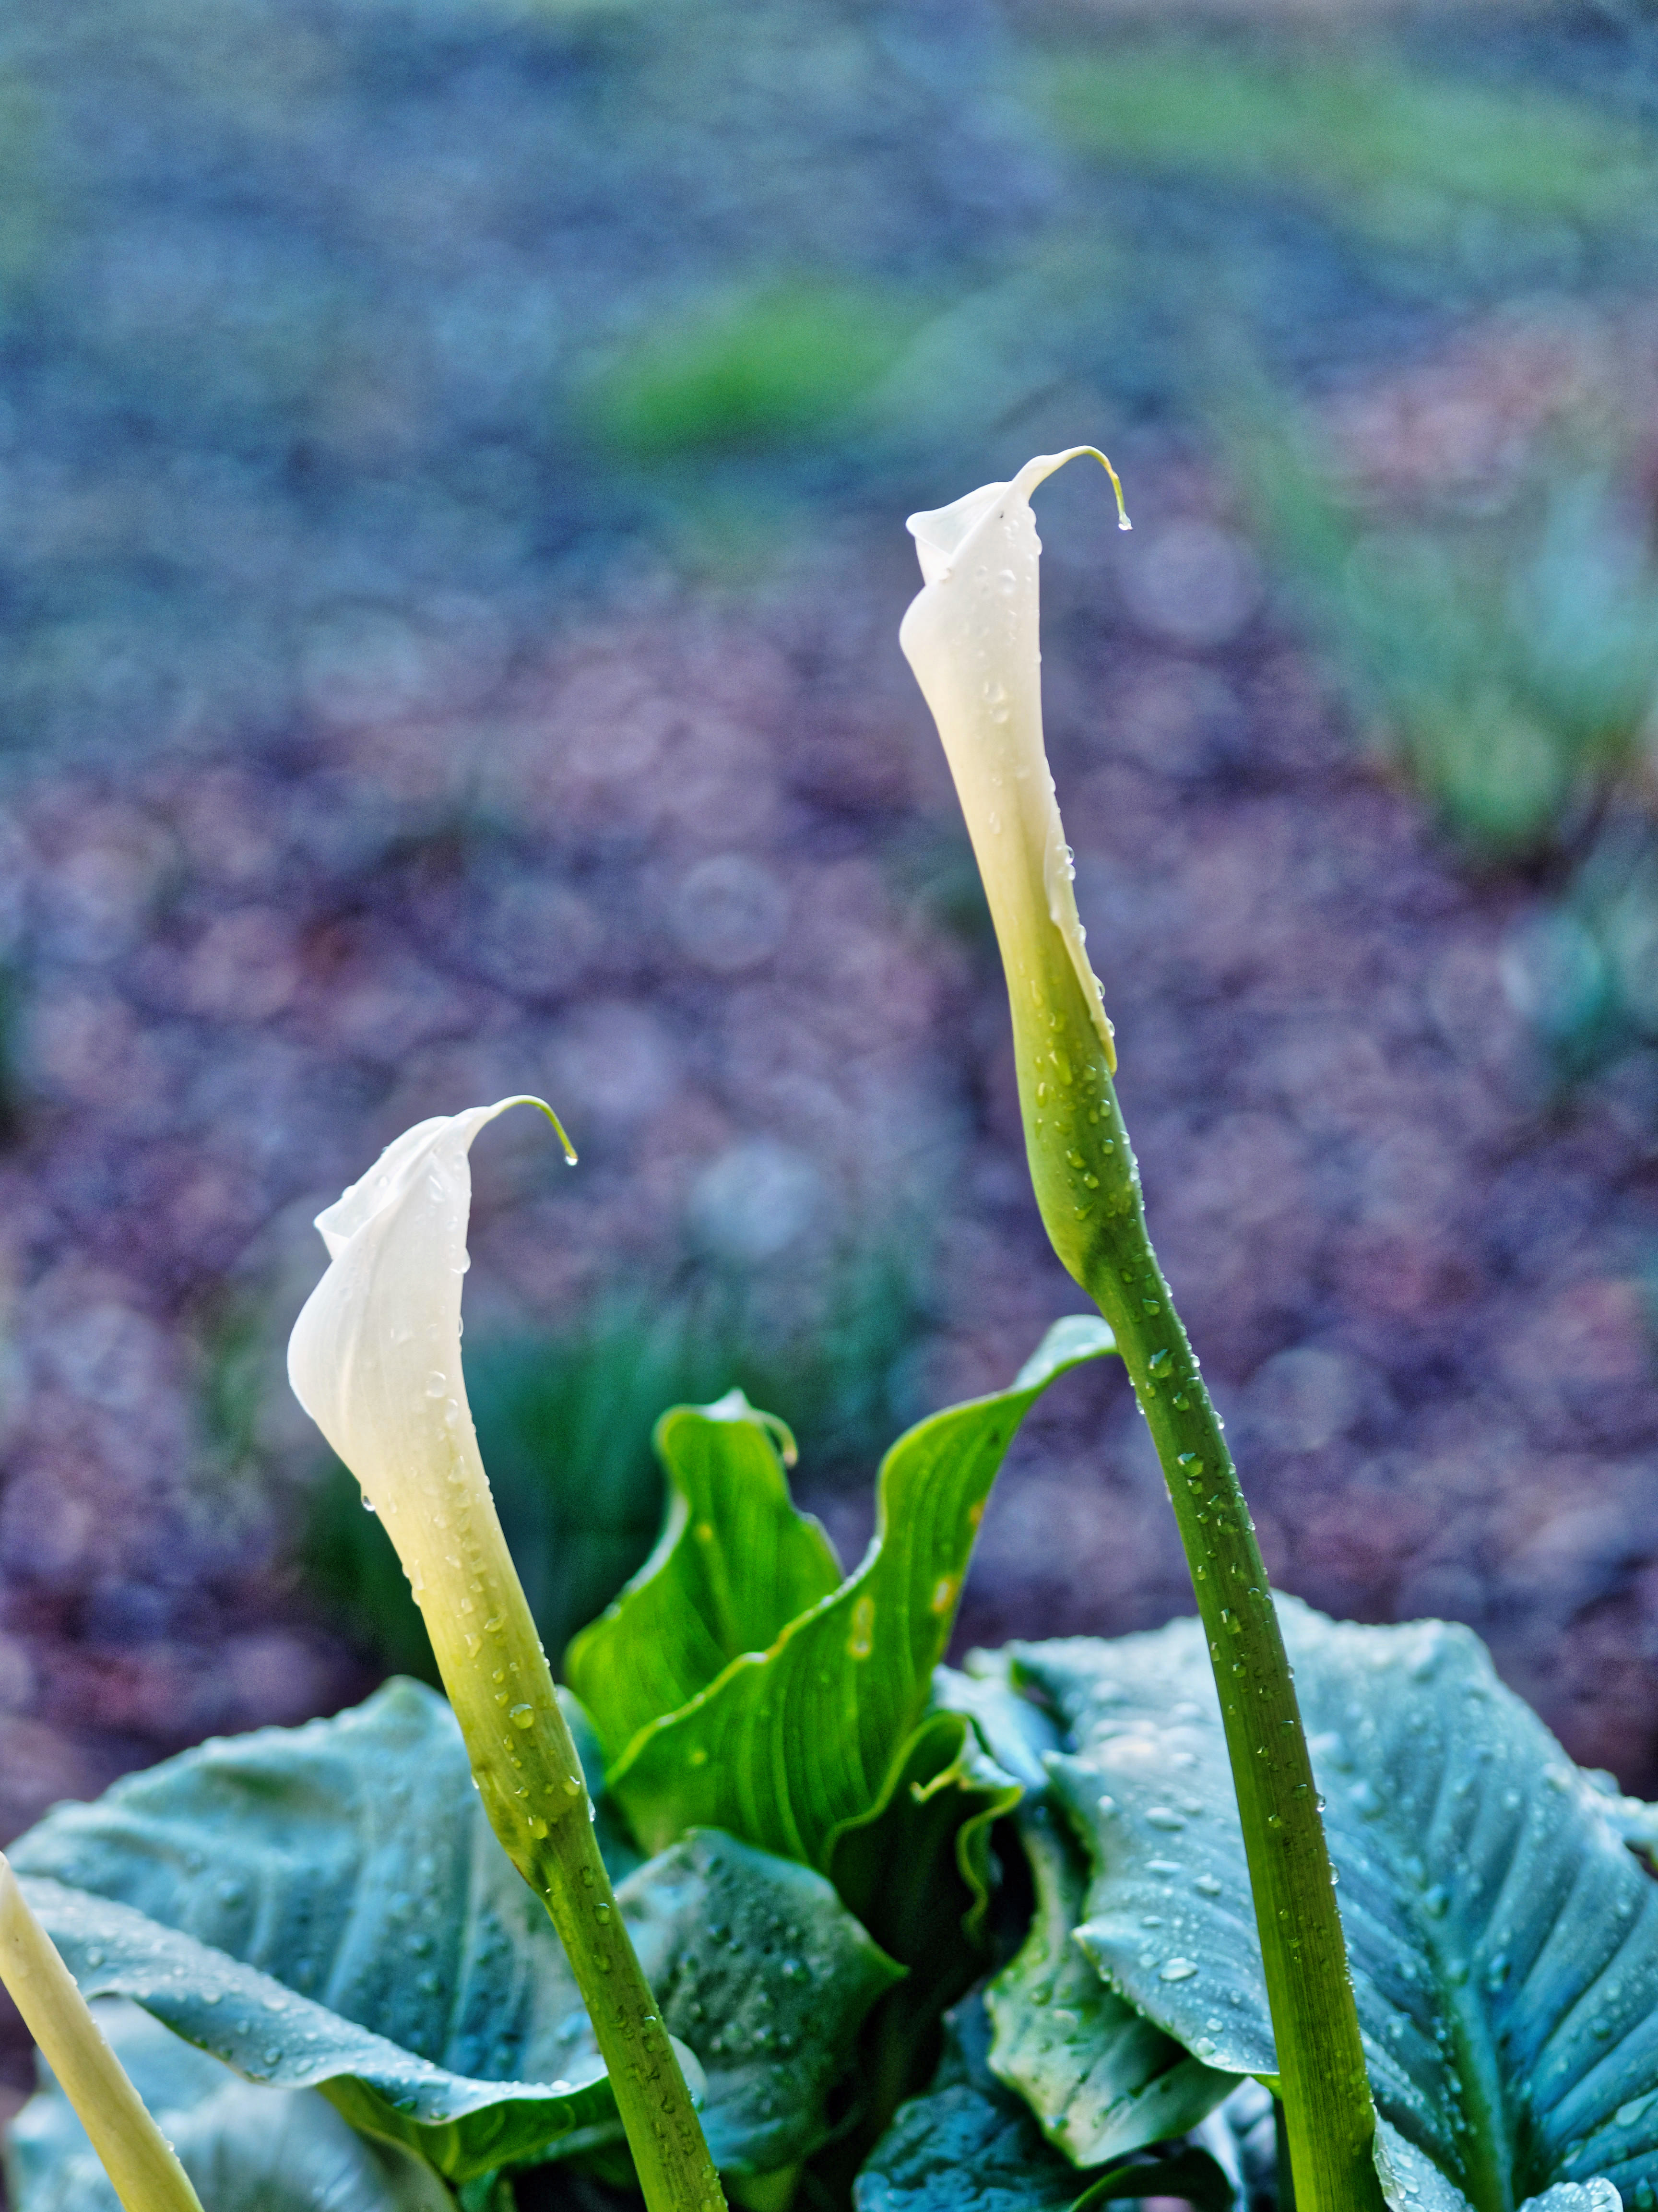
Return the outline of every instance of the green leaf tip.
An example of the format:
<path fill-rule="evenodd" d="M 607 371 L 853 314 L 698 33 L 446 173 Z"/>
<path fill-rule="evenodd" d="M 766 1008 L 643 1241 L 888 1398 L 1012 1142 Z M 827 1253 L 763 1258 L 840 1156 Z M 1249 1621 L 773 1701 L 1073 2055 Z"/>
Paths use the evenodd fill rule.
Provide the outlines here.
<path fill-rule="evenodd" d="M 1021 1368 L 1013 1384 L 1016 1390 L 1039 1389 L 1072 1365 L 1118 1351 L 1115 1337 L 1110 1327 L 1096 1314 L 1080 1314 L 1064 1316 L 1052 1324 L 1036 1349 Z"/>
<path fill-rule="evenodd" d="M 748 1421 L 766 1431 L 772 1437 L 784 1467 L 793 1468 L 799 1460 L 798 1445 L 792 1429 L 780 1417 L 754 1407 L 740 1388 L 734 1388 L 720 1399 L 697 1410 L 710 1421 Z"/>
<path fill-rule="evenodd" d="M 653 1439 L 667 1479 L 668 1504 L 661 1534 L 646 1564 L 604 1614 L 572 1640 L 566 1658 L 566 1676 L 591 1717 L 612 1766 L 653 1723 L 687 1705 L 744 1655 L 769 1650 L 789 1624 L 837 1589 L 842 1579 L 841 1565 L 820 1523 L 793 1507 L 776 1440 L 780 1424 L 756 1411 L 735 1390 L 711 1406 L 672 1407 L 658 1420 Z"/>

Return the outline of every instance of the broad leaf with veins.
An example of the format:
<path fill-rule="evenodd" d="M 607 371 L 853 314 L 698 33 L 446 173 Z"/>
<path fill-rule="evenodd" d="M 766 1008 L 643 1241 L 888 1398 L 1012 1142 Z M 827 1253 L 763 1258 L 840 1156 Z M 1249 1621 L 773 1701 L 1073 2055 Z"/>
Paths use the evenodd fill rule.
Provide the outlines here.
<path fill-rule="evenodd" d="M 1396 1628 L 1336 1626 L 1291 1599 L 1278 1604 L 1326 1812 L 1369 2067 L 1383 2124 L 1381 2162 L 1391 2203 L 1421 2212 L 1503 2212 L 1546 2191 L 1549 2212 L 1610 2212 L 1612 2184 L 1644 2211 L 1658 2186 L 1658 1887 L 1624 1842 L 1629 1811 L 1569 1761 L 1536 1716 L 1499 1682 L 1477 1638 L 1436 1622 Z M 1249 1889 L 1210 1660 L 1195 1620 L 1145 1636 L 1013 1646 L 1014 1672 L 1054 1713 L 1072 1747 L 1048 1757 L 1054 1793 L 1090 1856 L 1090 1879 L 1075 1940 L 1110 1983 L 1157 2025 L 1213 2067 L 1272 2078 L 1275 2059 Z"/>
<path fill-rule="evenodd" d="M 118 1784 L 96 1804 L 58 1807 L 10 1855 L 29 1900 L 88 1994 L 125 1996 L 248 2079 L 285 2089 L 319 2087 L 348 2118 L 374 2134 L 403 2141 L 453 2179 L 619 2141 L 614 2100 L 568 1966 L 547 1915 L 498 1847 L 472 1786 L 460 1730 L 440 1697 L 404 1680 L 337 1719 L 211 1743 Z M 805 2156 L 828 2132 L 827 2095 L 848 2063 L 863 2016 L 898 1972 L 817 1875 L 714 1832 L 697 1832 L 626 1876 L 616 1895 L 668 2028 L 689 2049 L 692 2076 L 706 2075 L 705 2130 L 717 2163 L 735 2172 L 768 2172 Z"/>

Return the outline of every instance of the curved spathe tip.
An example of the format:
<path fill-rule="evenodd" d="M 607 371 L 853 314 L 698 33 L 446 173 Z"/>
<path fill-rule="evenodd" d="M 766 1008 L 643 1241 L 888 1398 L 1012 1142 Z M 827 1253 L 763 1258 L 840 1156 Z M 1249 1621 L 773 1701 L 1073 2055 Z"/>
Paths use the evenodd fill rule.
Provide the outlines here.
<path fill-rule="evenodd" d="M 1082 992 L 1087 1015 L 1109 1072 L 1116 1068 L 1114 1037 L 1087 953 L 1074 893 L 1072 855 L 1065 838 L 1043 742 L 1040 672 L 1038 540 L 1029 495 L 1066 461 L 1084 454 L 1098 459 L 1112 478 L 1121 523 L 1128 524 L 1119 477 L 1099 448 L 1081 447 L 1031 458 L 1010 482 L 984 485 L 944 507 L 908 518 L 925 580 L 900 625 L 899 640 L 935 718 L 962 804 L 1013 993 L 1021 998 L 1044 993 L 1059 976 L 1053 956 L 1060 950 Z"/>
<path fill-rule="evenodd" d="M 537 1097 L 518 1096 L 416 1124 L 389 1145 L 374 1166 L 316 1218 L 330 1263 L 294 1325 L 288 1348 L 288 1375 L 295 1395 L 378 1510 L 390 1519 L 431 1483 L 483 1484 L 461 1370 L 461 1281 L 468 1268 L 467 1238 L 471 1204 L 470 1147 L 482 1128 L 515 1104 L 532 1104 L 548 1116 L 572 1163 L 575 1153 L 551 1108 Z M 397 1540 L 400 1550 L 418 1513 L 405 1516 Z"/>
<path fill-rule="evenodd" d="M 1121 531 L 1130 531 L 1133 526 L 1126 508 L 1121 479 L 1110 459 L 1101 449 L 1090 446 L 1078 446 L 1055 454 L 1034 456 L 1016 476 L 1011 487 L 1028 499 L 1031 492 L 1057 470 L 1076 458 L 1090 457 L 1099 461 L 1109 477 L 1114 489 Z"/>
<path fill-rule="evenodd" d="M 1090 446 L 1079 446 L 1055 454 L 1034 456 L 1011 481 L 986 484 L 939 509 L 915 513 L 907 518 L 906 527 L 915 540 L 925 584 L 943 580 L 979 526 L 994 514 L 1005 494 L 1011 491 L 1023 501 L 1051 474 L 1076 457 L 1096 458 L 1110 477 L 1116 500 L 1121 530 L 1132 529 L 1117 472 L 1104 452 Z"/>

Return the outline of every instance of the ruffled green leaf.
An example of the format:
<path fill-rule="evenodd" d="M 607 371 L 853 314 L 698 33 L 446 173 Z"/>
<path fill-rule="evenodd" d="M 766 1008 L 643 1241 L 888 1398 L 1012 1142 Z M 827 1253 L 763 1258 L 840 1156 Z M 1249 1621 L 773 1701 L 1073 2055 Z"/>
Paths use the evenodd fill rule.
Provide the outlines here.
<path fill-rule="evenodd" d="M 453 2198 L 425 2163 L 396 2144 L 366 2138 L 354 2130 L 323 2097 L 312 2091 L 272 2091 L 253 2087 L 177 2038 L 137 2005 L 104 2000 L 94 2008 L 103 2031 L 211 2212 L 453 2212 Z M 120 2212 L 118 2197 L 70 2103 L 43 2065 L 44 2085 L 12 2122 L 6 2145 L 6 2186 L 13 2212 Z"/>
<path fill-rule="evenodd" d="M 970 2000 L 949 2018 L 944 2054 L 929 2090 L 904 2105 L 857 2179 L 853 2194 L 854 2212 L 1076 2212 L 1110 2200 L 1157 2195 L 1180 2196 L 1206 2212 L 1232 2212 L 1233 2183 L 1218 2162 L 1199 2147 L 1185 2147 L 1161 2160 L 1124 2162 L 1092 2174 L 1080 2172 L 1047 2142 L 1029 2110 L 991 2075 L 986 2062 L 988 2028 L 978 2002 Z"/>
<path fill-rule="evenodd" d="M 665 1527 L 650 1559 L 614 1604 L 571 1643 L 565 1673 L 614 1760 L 648 1724 L 688 1704 L 741 1654 L 767 1651 L 789 1622 L 839 1588 L 841 1566 L 821 1524 L 793 1508 L 771 1423 L 735 1390 L 713 1406 L 671 1409 L 657 1425 L 654 1441 L 669 1482 Z"/>
<path fill-rule="evenodd" d="M 970 1721 L 987 1755 L 1002 1769 L 1017 1779 L 1029 1795 L 1040 1798 L 1048 1790 L 1047 1753 L 1065 1747 L 1065 1737 L 1054 1717 L 1021 1692 L 1011 1680 L 1011 1662 L 1000 1651 L 971 1653 L 969 1673 L 942 1666 L 934 1672 L 932 1703 L 939 1710 L 958 1713 Z"/>
<path fill-rule="evenodd" d="M 255 2081 L 288 2089 L 319 2087 L 356 2126 L 410 2145 L 453 2179 L 619 2141 L 614 2100 L 566 1959 L 545 1912 L 499 1850 L 473 1789 L 460 1732 L 440 1698 L 403 1681 L 338 1719 L 211 1743 L 117 1785 L 95 1805 L 60 1807 L 13 1850 L 27 1896 L 87 1993 L 129 1996 L 180 2035 Z M 617 1898 L 671 2032 L 707 2063 L 705 2128 L 717 2161 L 736 2172 L 768 2172 L 809 2154 L 826 2131 L 825 2101 L 870 2006 L 898 1973 L 818 1876 L 715 1832 L 692 1834 L 618 1884 Z"/>
<path fill-rule="evenodd" d="M 1236 2076 L 1208 2067 L 1121 1996 L 1073 1940 L 1087 1887 L 1087 1863 L 1052 1809 L 1038 1802 L 1022 1812 L 1018 1827 L 1035 1885 L 1035 1908 L 1029 1933 L 1016 1958 L 989 1985 L 985 2002 L 994 2033 L 988 2062 L 996 2076 L 1022 2096 L 1054 2144 L 1078 2166 L 1098 2166 L 1155 2142 L 1184 2134 L 1215 2109 L 1236 2086 Z"/>
<path fill-rule="evenodd" d="M 1379 2158 L 1391 2203 L 1425 2212 L 1455 2212 L 1463 2201 L 1491 2212 L 1573 2182 L 1605 2203 L 1604 2177 L 1644 2209 L 1658 2186 L 1658 1887 L 1625 1845 L 1620 1807 L 1569 1761 L 1539 1719 L 1497 1680 L 1482 1646 L 1467 1631 L 1430 1622 L 1398 1629 L 1336 1626 L 1288 1599 L 1279 1605 L 1326 1813 L 1368 2063 L 1385 2130 Z M 1183 1620 L 1152 1635 L 1014 1647 L 1018 1672 L 1057 1715 L 1074 1748 L 1048 1758 L 1054 1790 L 1089 1853 L 1091 1877 L 1076 1939 L 1109 1981 L 1160 2027 L 1215 2067 L 1272 2077 L 1275 2059 L 1248 1879 L 1213 1680 L 1198 1622 Z"/>
<path fill-rule="evenodd" d="M 610 1771 L 609 1784 L 647 1848 L 659 1848 L 691 1826 L 718 1826 L 781 1855 L 823 1868 L 840 1828 L 865 1816 L 880 1798 L 898 1754 L 923 1716 L 933 1668 L 943 1655 L 987 1493 L 1024 1411 L 1059 1373 L 1115 1347 L 1108 1328 L 1090 1316 L 1058 1322 L 1011 1389 L 943 1412 L 909 1431 L 890 1451 L 879 1474 L 877 1531 L 863 1565 L 836 1589 L 787 1625 L 766 1651 L 743 1653 L 686 1704 L 639 1732 Z M 607 1648 L 618 1671 L 630 1665 L 631 1641 L 619 1638 Z M 743 1579 L 743 1554 L 734 1547 L 726 1555 L 733 1586 Z"/>
<path fill-rule="evenodd" d="M 841 1830 L 831 1851 L 829 1874 L 838 1893 L 886 1951 L 907 1967 L 906 1978 L 876 2005 L 860 2039 L 858 2116 L 836 2163 L 847 2177 L 890 2119 L 899 2102 L 925 2084 L 938 2058 L 940 2014 L 983 1973 L 990 1962 L 989 1908 L 996 1875 L 989 1844 L 993 1825 L 1018 1802 L 1023 1786 L 983 1753 L 975 1733 L 957 1714 L 931 1713 L 904 1747 L 877 1804 L 863 1820 Z"/>
<path fill-rule="evenodd" d="M 1116 1994 L 1073 1941 L 1087 1886 L 1087 1862 L 1048 1802 L 1047 1756 L 1066 1741 L 1055 1718 L 1014 1687 L 1005 1653 L 975 1652 L 968 1674 L 941 1668 L 935 1675 L 934 1702 L 971 1717 L 975 1731 L 999 1763 L 1019 1775 L 1028 1796 L 1017 1824 L 1035 1890 L 1035 1911 L 1023 1947 L 985 1992 L 993 2034 L 987 2062 L 994 2075 L 1023 2097 L 1051 2142 L 1078 2166 L 1097 2165 L 1193 2128 L 1233 2090 L 1237 2078 L 1206 2066 Z"/>
<path fill-rule="evenodd" d="M 961 1936 L 979 1954 L 987 1942 L 986 1923 L 994 1877 L 990 1854 L 990 1831 L 995 1820 L 1011 1812 L 1023 1796 L 1023 1784 L 984 1753 L 975 1734 L 957 1714 L 930 1713 L 903 1747 L 878 1797 L 866 1814 L 839 1830 L 830 1853 L 830 1872 L 838 1892 L 860 1920 L 892 1954 L 912 1964 L 939 1949 L 946 1935 Z"/>

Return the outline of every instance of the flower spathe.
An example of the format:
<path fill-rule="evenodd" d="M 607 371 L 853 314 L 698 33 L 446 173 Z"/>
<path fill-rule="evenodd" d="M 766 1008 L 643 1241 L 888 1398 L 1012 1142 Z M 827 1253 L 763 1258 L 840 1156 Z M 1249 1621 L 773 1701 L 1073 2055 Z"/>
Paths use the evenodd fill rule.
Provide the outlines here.
<path fill-rule="evenodd" d="M 1091 1249 L 1107 1215 L 1132 1202 L 1127 1148 L 1117 1157 L 1110 1079 L 1116 1065 L 1114 1036 L 1086 950 L 1073 889 L 1073 869 L 1046 755 L 1042 732 L 1039 623 L 1039 542 L 1029 503 L 1031 491 L 1065 461 L 1086 452 L 1112 467 L 1092 447 L 1033 458 L 1010 483 L 988 483 L 944 508 L 909 517 L 925 583 L 903 619 L 899 639 L 940 731 L 984 885 L 1008 983 L 1019 1093 L 1034 1188 L 1051 1242 L 1076 1280 L 1089 1283 Z M 1117 485 L 1120 525 L 1128 526 Z"/>
<path fill-rule="evenodd" d="M 899 639 L 939 730 L 987 892 L 1011 991 L 1034 993 L 1045 1004 L 1056 958 L 1066 964 L 1080 988 L 1108 1066 L 1115 1068 L 1114 1036 L 1086 951 L 1072 885 L 1072 870 L 1043 741 L 1039 651 L 1039 541 L 1029 498 L 1037 485 L 1066 461 L 1085 453 L 1110 464 L 1093 447 L 1032 458 L 1011 482 L 987 484 L 938 510 L 909 516 L 907 526 L 916 542 L 925 586 L 905 615 Z"/>
<path fill-rule="evenodd" d="M 468 1407 L 461 1361 L 461 1301 L 471 1201 L 470 1147 L 480 1130 L 513 1104 L 532 1103 L 558 1122 L 539 1099 L 511 1098 L 418 1123 L 389 1146 L 373 1168 L 316 1218 L 331 1263 L 296 1321 L 288 1347 L 288 1376 L 296 1395 L 385 1522 L 437 1642 L 448 1624 L 471 1655 L 479 1644 L 476 1583 L 494 1550 L 495 1512 Z"/>

